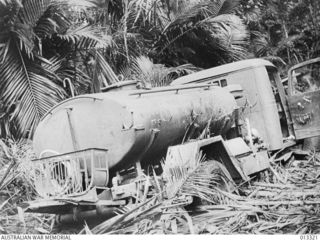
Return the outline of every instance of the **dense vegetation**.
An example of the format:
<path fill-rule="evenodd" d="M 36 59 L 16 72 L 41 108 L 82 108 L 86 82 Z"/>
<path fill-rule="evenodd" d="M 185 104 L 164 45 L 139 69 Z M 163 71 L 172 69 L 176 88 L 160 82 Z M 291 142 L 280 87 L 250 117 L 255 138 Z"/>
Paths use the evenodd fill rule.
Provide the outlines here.
<path fill-rule="evenodd" d="M 320 47 L 319 9 L 320 3 L 316 0 L 168 0 L 17 0 L 0 0 L 0 138 L 31 138 L 34 130 L 42 115 L 56 103 L 71 96 L 72 90 L 77 94 L 95 92 L 99 92 L 101 86 L 105 86 L 124 79 L 140 79 L 144 84 L 159 85 L 168 84 L 172 79 L 202 68 L 207 68 L 242 59 L 254 57 L 266 57 L 285 71 L 290 66 L 301 61 L 309 59 L 319 55 Z"/>

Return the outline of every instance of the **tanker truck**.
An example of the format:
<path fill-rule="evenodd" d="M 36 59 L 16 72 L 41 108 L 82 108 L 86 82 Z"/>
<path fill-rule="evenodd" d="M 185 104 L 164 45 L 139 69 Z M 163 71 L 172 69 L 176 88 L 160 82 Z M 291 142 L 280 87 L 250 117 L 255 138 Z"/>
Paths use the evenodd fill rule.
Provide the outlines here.
<path fill-rule="evenodd" d="M 60 222 L 75 216 L 74 209 L 81 209 L 79 218 L 97 215 L 104 218 L 114 213 L 115 208 L 140 200 L 141 196 L 146 194 L 145 185 L 147 179 L 145 173 L 151 166 L 156 167 L 165 155 L 168 147 L 179 144 L 188 139 L 195 139 L 207 128 L 214 135 L 226 136 L 229 131 L 234 128 L 237 105 L 234 97 L 227 88 L 223 88 L 209 84 L 202 84 L 156 88 L 149 90 L 129 90 L 124 82 L 121 91 L 111 91 L 110 87 L 107 92 L 77 96 L 62 102 L 46 113 L 36 129 L 33 140 L 34 149 L 40 158 L 33 161 L 34 166 L 35 188 L 42 199 L 29 203 L 28 211 L 35 212 L 60 214 Z"/>
<path fill-rule="evenodd" d="M 151 166 L 157 170 L 160 160 L 167 154 L 167 158 L 174 153 L 191 153 L 190 148 L 195 145 L 197 150 L 208 150 L 211 154 L 222 153 L 214 158 L 221 160 L 235 179 L 244 179 L 253 172 L 252 163 L 258 163 L 259 159 L 256 152 L 253 158 L 246 153 L 256 151 L 251 138 L 254 133 L 263 144 L 264 152 L 274 152 L 284 147 L 283 138 L 293 137 L 296 141 L 319 135 L 319 113 L 318 89 L 302 92 L 298 91 L 302 84 L 297 84 L 297 78 L 304 75 L 306 70 L 310 70 L 313 77 L 317 72 L 316 66 L 320 63 L 320 58 L 290 68 L 287 88 L 285 88 L 276 67 L 268 61 L 259 59 L 245 60 L 213 68 L 179 78 L 166 87 L 155 88 L 150 90 L 136 90 L 136 81 L 124 81 L 108 87 L 101 93 L 77 96 L 60 103 L 45 114 L 35 132 L 33 141 L 35 150 L 39 158 L 33 161 L 36 190 L 42 198 L 29 204 L 28 211 L 59 214 L 59 218 L 71 221 L 77 212 L 78 218 L 92 216 L 111 217 L 117 208 L 139 200 L 142 195 L 146 196 L 146 172 Z M 220 145 L 212 145 L 211 139 L 207 139 L 194 145 L 189 143 L 178 145 L 190 139 L 196 139 L 207 129 Z M 238 160 L 245 161 L 249 160 L 247 176 L 242 172 L 245 168 L 239 169 Z M 243 140 L 239 137 L 248 137 L 250 148 L 245 147 Z"/>

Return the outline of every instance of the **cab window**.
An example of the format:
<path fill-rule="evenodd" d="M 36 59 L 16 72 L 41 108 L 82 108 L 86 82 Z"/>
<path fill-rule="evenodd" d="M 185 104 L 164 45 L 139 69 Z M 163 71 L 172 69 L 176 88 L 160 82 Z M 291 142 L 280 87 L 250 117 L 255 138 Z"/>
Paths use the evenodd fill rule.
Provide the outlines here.
<path fill-rule="evenodd" d="M 320 62 L 316 62 L 293 70 L 291 74 L 292 74 L 292 85 L 293 93 L 294 95 L 304 93 L 320 90 Z"/>
<path fill-rule="evenodd" d="M 228 85 L 227 82 L 227 80 L 225 79 L 221 79 L 220 81 L 221 87 L 224 87 Z"/>
<path fill-rule="evenodd" d="M 226 79 L 222 79 L 220 80 L 215 80 L 210 82 L 210 84 L 216 85 L 217 86 L 224 87 L 228 85 L 227 82 L 227 80 Z"/>
<path fill-rule="evenodd" d="M 268 65 L 267 70 L 268 75 L 272 88 L 272 89 L 275 95 L 277 92 L 276 80 L 278 73 L 278 72 L 276 68 L 272 67 L 269 67 Z"/>

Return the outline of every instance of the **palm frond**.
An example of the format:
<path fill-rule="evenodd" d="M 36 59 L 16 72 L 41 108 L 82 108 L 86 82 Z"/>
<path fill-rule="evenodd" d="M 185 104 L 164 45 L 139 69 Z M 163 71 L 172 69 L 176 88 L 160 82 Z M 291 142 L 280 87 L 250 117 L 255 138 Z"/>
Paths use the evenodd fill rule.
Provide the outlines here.
<path fill-rule="evenodd" d="M 29 58 L 33 58 L 34 54 L 34 50 L 35 44 L 33 40 L 36 36 L 32 29 L 28 24 L 18 23 L 17 23 L 15 27 L 17 28 L 11 32 L 16 33 L 16 37 L 19 42 L 19 46 L 20 50 L 25 52 L 28 56 Z"/>
<path fill-rule="evenodd" d="M 13 26 L 17 18 L 20 8 L 24 7 L 23 6 L 19 0 L 2 0 L 4 1 L 0 1 L 0 17 L 1 15 L 0 22 L 0 31 L 1 35 L 5 32 L 9 32 L 7 28 L 9 26 Z"/>
<path fill-rule="evenodd" d="M 56 84 L 51 80 L 54 75 L 49 69 L 42 68 L 41 60 L 35 61 L 29 61 L 17 47 L 8 53 L 4 63 L 0 67 L 0 72 L 1 80 L 0 85 L 2 100 L 7 107 L 8 108 L 15 106 L 15 110 L 13 113 L 13 118 L 17 120 L 18 128 L 20 136 L 24 136 L 28 133 L 33 133 L 34 130 L 43 114 L 60 100 L 63 98 L 64 91 Z"/>
<path fill-rule="evenodd" d="M 44 17 L 44 18 L 40 20 L 35 28 L 35 32 L 39 37 L 41 36 L 42 38 L 49 37 L 58 32 L 59 28 L 62 28 L 54 20 L 49 17 Z"/>
<path fill-rule="evenodd" d="M 75 50 L 107 47 L 112 40 L 100 26 L 77 26 L 71 29 L 71 21 L 67 18 L 71 0 L 26 0 L 21 3 L 17 0 L 7 1 L 2 0 L 0 12 L 4 14 L 0 19 L 0 99 L 13 121 L 17 126 L 18 137 L 24 137 L 28 134 L 32 134 L 41 117 L 47 110 L 68 95 L 61 87 L 64 79 L 68 78 L 73 81 L 76 91 L 83 93 L 82 89 L 87 89 L 91 81 L 89 76 L 80 69 L 77 60 L 70 61 L 70 53 Z M 103 57 L 98 54 L 98 67 L 103 73 L 97 77 L 106 79 L 111 83 L 117 79 Z M 86 0 L 72 1 L 74 7 L 80 6 L 82 10 L 96 5 L 94 1 Z M 59 48 L 68 50 L 59 52 Z M 65 59 L 61 61 L 62 54 Z M 5 114 L 6 121 L 9 116 Z M 43 50 L 42 45 L 46 46 Z"/>
<path fill-rule="evenodd" d="M 281 57 L 277 56 L 266 56 L 262 58 L 265 59 L 273 63 L 274 64 L 276 65 L 274 66 L 287 66 L 287 64 Z"/>
<path fill-rule="evenodd" d="M 34 31 L 40 39 L 50 38 L 55 34 L 60 33 L 64 33 L 68 30 L 71 25 L 71 21 L 67 19 L 66 14 L 67 14 L 55 1 L 51 1 L 51 2 L 47 9 L 39 19 L 37 23 L 34 27 Z"/>
<path fill-rule="evenodd" d="M 72 87 L 71 85 L 67 87 L 72 88 L 74 95 L 78 95 L 85 94 L 89 93 L 90 87 L 92 80 L 88 75 L 80 69 L 76 67 L 67 65 L 62 63 L 59 67 L 59 69 L 57 69 L 56 74 L 61 81 L 62 79 L 61 85 L 63 85 L 63 81 L 66 79 L 70 79 Z M 71 89 L 70 90 L 70 92 L 69 96 L 71 96 Z"/>
<path fill-rule="evenodd" d="M 108 40 L 107 36 L 103 37 L 102 32 L 104 31 L 101 27 L 97 26 L 89 25 L 85 25 L 87 26 L 80 26 L 74 29 L 68 29 L 66 33 L 62 34 L 58 34 L 57 36 L 63 40 L 64 40 L 73 44 L 76 44 L 78 48 L 83 49 L 89 49 L 98 45 L 100 46 L 98 47 L 103 47 L 110 46 L 111 44 L 111 36 Z"/>
<path fill-rule="evenodd" d="M 134 222 L 136 222 L 140 220 L 140 216 L 145 217 L 146 214 L 151 213 L 154 215 L 156 213 L 160 213 L 161 211 L 160 207 L 161 203 L 159 203 L 153 204 L 157 197 L 154 197 L 142 203 L 132 207 L 131 209 L 126 208 L 125 212 L 114 217 L 100 224 L 90 231 L 94 234 L 98 234 L 107 233 L 113 230 L 121 229 L 121 227 L 125 227 L 130 225 Z"/>
<path fill-rule="evenodd" d="M 182 42 L 185 48 L 189 46 L 196 52 L 200 47 L 207 48 L 207 53 L 214 53 L 219 58 L 221 63 L 242 59 L 246 57 L 248 41 L 248 32 L 246 29 L 244 24 L 239 17 L 227 13 L 234 9 L 235 5 L 228 3 L 228 1 L 204 1 L 194 5 L 186 12 L 182 13 L 169 23 L 163 31 L 159 39 L 155 44 L 159 56 L 167 50 L 173 51 L 180 48 Z M 182 48 L 181 51 L 185 52 Z M 222 7 L 226 4 L 224 8 Z M 199 47 L 194 47 L 198 45 Z"/>
<path fill-rule="evenodd" d="M 129 2 L 129 15 L 127 19 L 130 28 L 142 26 L 146 26 L 151 25 L 155 28 L 159 28 L 162 29 L 167 25 L 169 21 L 168 16 L 165 11 L 165 9 L 162 1 L 144 0 L 135 0 Z"/>
<path fill-rule="evenodd" d="M 95 26 L 79 26 L 71 29 L 71 24 L 70 20 L 66 16 L 69 14 L 70 8 L 84 11 L 89 8 L 96 7 L 96 3 L 94 1 L 86 0 L 75 1 L 59 0 L 45 0 L 47 1 L 43 9 L 46 11 L 42 11 L 42 15 L 39 16 L 37 23 L 33 26 L 35 31 L 39 36 L 43 37 L 51 37 L 55 32 L 60 37 L 69 41 L 72 39 L 79 38 L 81 37 L 87 40 L 94 42 L 98 42 L 100 41 L 99 37 L 103 32 L 101 28 L 99 29 Z"/>
<path fill-rule="evenodd" d="M 174 29 L 176 27 L 188 27 L 188 25 L 193 25 L 200 21 L 213 16 L 217 16 L 222 6 L 224 1 L 222 0 L 218 0 L 220 1 L 204 1 L 196 2 L 196 4 L 185 5 L 185 7 L 181 9 L 175 15 L 171 20 L 167 26 L 163 29 L 163 33 L 170 30 L 170 29 Z"/>
<path fill-rule="evenodd" d="M 140 81 L 146 86 L 152 87 L 169 85 L 174 79 L 183 75 L 192 73 L 201 70 L 190 64 L 183 65 L 175 67 L 167 67 L 161 64 L 154 64 L 152 60 L 144 55 L 139 57 L 132 60 L 132 65 L 128 67 L 131 70 L 127 72 L 131 73 L 130 78 L 135 80 Z"/>
<path fill-rule="evenodd" d="M 101 53 L 97 50 L 91 50 L 90 53 L 94 58 L 95 64 L 95 71 L 94 75 L 98 75 L 97 76 L 102 82 L 103 83 L 111 84 L 115 83 L 119 81 L 118 78 L 112 69 L 107 61 Z M 98 86 L 101 86 L 101 82 L 99 81 L 100 83 L 99 82 Z"/>
<path fill-rule="evenodd" d="M 20 0 L 13 0 L 15 1 L 11 0 L 0 0 L 0 4 L 4 6 L 8 6 L 13 4 L 17 4 L 21 6 L 22 7 L 23 6 Z"/>
<path fill-rule="evenodd" d="M 54 3 L 55 1 L 57 5 L 60 5 L 68 7 L 72 7 L 80 9 L 84 9 L 85 10 L 89 8 L 97 7 L 98 6 L 98 2 L 94 0 L 54 0 Z"/>
<path fill-rule="evenodd" d="M 240 0 L 227 0 L 223 1 L 222 7 L 220 9 L 220 14 L 230 14 L 239 6 Z"/>
<path fill-rule="evenodd" d="M 13 110 L 6 107 L 6 105 L 4 105 L 2 100 L 0 98 L 0 136 L 4 139 L 13 139 L 15 133 L 16 133 L 15 127 L 15 123 L 16 122 L 12 121 L 12 114 Z"/>
<path fill-rule="evenodd" d="M 229 201 L 220 194 L 220 188 L 225 184 L 234 182 L 232 180 L 220 163 L 212 160 L 210 161 L 205 161 L 205 157 L 200 153 L 198 157 L 188 162 L 177 156 L 175 158 L 168 160 L 162 164 L 164 178 L 167 182 L 166 187 L 166 192 L 169 198 L 174 198 L 178 196 L 194 196 L 213 204 L 225 203 Z"/>
<path fill-rule="evenodd" d="M 52 4 L 52 0 L 27 0 L 23 2 L 23 6 L 20 11 L 19 14 L 19 19 L 23 24 L 27 24 L 30 28 L 34 28 L 37 24 L 38 21 L 43 15 L 47 10 L 50 5 Z"/>
<path fill-rule="evenodd" d="M 247 54 L 247 49 L 249 37 L 249 34 L 245 26 L 240 18 L 234 15 L 224 14 L 216 17 L 208 21 L 209 26 L 207 26 L 211 36 L 216 44 L 217 47 L 221 49 L 224 54 L 228 55 L 234 60 L 238 60 L 246 58 Z"/>
<path fill-rule="evenodd" d="M 39 20 L 47 10 L 51 4 L 53 0 L 44 0 L 40 1 L 36 0 L 28 0 L 23 2 L 23 4 L 17 12 L 17 17 L 14 23 L 14 28 L 12 32 L 16 34 L 16 38 L 19 40 L 20 50 L 26 52 L 29 58 L 33 58 L 35 46 L 34 40 L 36 37 L 34 30 Z"/>

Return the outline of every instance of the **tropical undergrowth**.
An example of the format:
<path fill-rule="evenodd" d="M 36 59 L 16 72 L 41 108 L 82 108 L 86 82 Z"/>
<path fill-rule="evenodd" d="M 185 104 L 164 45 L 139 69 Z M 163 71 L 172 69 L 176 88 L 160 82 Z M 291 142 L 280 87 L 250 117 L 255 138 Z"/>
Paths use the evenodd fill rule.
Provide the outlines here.
<path fill-rule="evenodd" d="M 119 210 L 118 215 L 91 229 L 86 225 L 81 233 L 106 234 L 303 234 L 318 233 L 320 229 L 319 216 L 320 197 L 319 192 L 319 186 L 320 160 L 318 155 L 312 152 L 303 158 L 299 155 L 294 155 L 290 152 L 285 154 L 291 157 L 284 162 L 280 159 L 270 158 L 271 167 L 253 178 L 249 182 L 236 185 L 229 178 L 222 167 L 202 158 L 196 159 L 191 165 L 181 162 L 164 164 L 164 176 L 167 184 L 163 191 L 168 198 L 164 199 L 161 193 L 134 207 L 129 207 Z M 197 197 L 202 201 L 190 206 L 191 195 L 194 201 Z"/>

